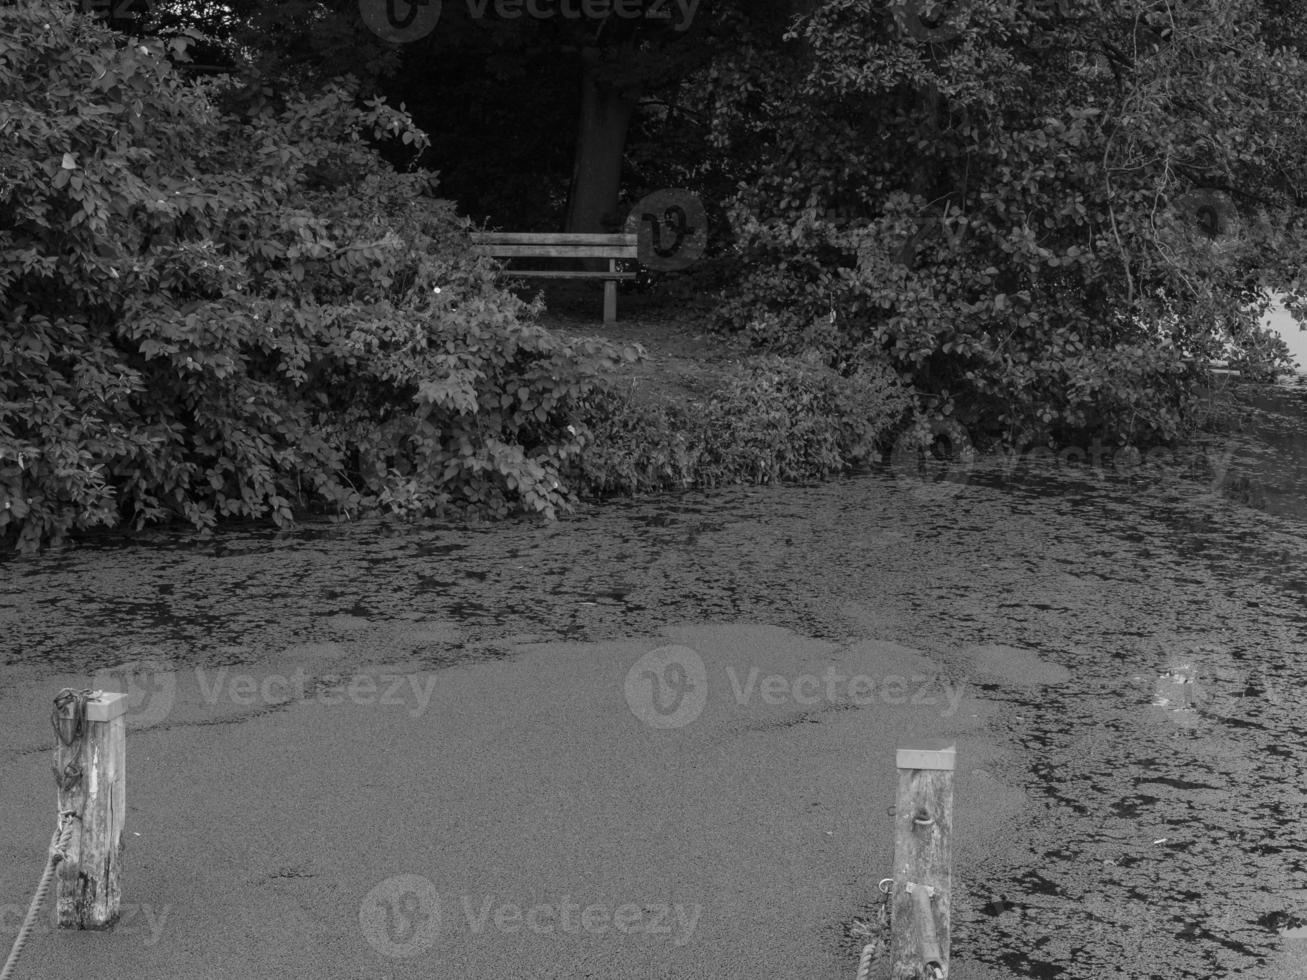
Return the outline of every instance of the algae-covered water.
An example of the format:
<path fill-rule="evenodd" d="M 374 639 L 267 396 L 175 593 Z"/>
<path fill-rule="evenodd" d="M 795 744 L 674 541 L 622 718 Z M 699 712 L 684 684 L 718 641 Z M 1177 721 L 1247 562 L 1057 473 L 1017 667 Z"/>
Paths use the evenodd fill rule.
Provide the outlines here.
<path fill-rule="evenodd" d="M 106 543 L 4 565 L 0 614 L 5 668 L 47 664 L 88 673 L 126 661 L 236 663 L 258 659 L 274 646 L 328 638 L 344 624 L 403 620 L 416 606 L 460 623 L 469 642 L 423 647 L 433 667 L 503 655 L 499 642 L 558 638 L 590 640 L 655 633 L 662 625 L 695 621 L 775 624 L 812 637 L 874 636 L 926 651 L 1001 706 L 990 722 L 994 735 L 1016 749 L 995 773 L 1027 794 L 1025 808 L 1009 829 L 1010 846 L 957 873 L 952 954 L 1021 976 L 1069 978 L 1264 976 L 1307 921 L 1306 835 L 1307 743 L 1302 707 L 1307 655 L 1307 387 L 1287 385 L 1259 393 L 1240 431 L 1146 466 L 1086 465 L 1077 454 L 940 463 L 912 473 L 883 467 L 826 485 L 674 495 L 589 509 L 554 524 L 307 526 L 286 534 L 236 529 L 204 541 L 162 533 L 132 544 Z M 1026 657 L 1041 667 L 1022 674 L 989 670 L 988 659 Z"/>

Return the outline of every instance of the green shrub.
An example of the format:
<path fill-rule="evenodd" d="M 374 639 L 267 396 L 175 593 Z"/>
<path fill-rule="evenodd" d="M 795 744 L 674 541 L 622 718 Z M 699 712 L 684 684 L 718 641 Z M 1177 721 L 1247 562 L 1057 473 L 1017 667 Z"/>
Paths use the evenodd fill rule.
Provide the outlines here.
<path fill-rule="evenodd" d="M 1035 441 L 1165 443 L 1189 432 L 1206 362 L 1230 342 L 1244 371 L 1273 373 L 1284 347 L 1259 325 L 1263 293 L 1301 294 L 1304 252 L 1302 195 L 1307 79 L 1301 20 L 1256 0 L 1202 0 L 1176 5 L 1137 0 L 1071 5 L 1053 15 L 1052 4 L 970 0 L 932 5 L 951 36 L 928 41 L 903 24 L 921 3 L 818 3 L 793 20 L 786 44 L 743 60 L 713 88 L 723 94 L 712 127 L 738 159 L 757 166 L 733 202 L 738 275 L 719 311 L 719 324 L 768 349 L 790 353 L 812 347 L 845 359 L 888 360 L 922 398 L 931 419 L 955 418 L 978 436 L 1021 446 Z M 1185 100 L 1174 93 L 1201 89 L 1212 97 Z"/>
<path fill-rule="evenodd" d="M 128 43 L 62 3 L 25 1 L 0 8 L 0 332 L 0 544 L 31 550 L 91 527 L 184 520 L 203 530 L 226 518 L 263 518 L 285 525 L 306 508 L 345 517 L 376 512 L 410 515 L 451 507 L 551 515 L 570 502 L 559 475 L 585 445 L 575 408 L 618 353 L 599 342 L 563 342 L 529 321 L 535 310 L 495 284 L 493 269 L 470 250 L 465 222 L 431 193 L 431 174 L 393 172 L 378 156 L 371 142 L 394 139 L 418 149 L 427 141 L 406 116 L 376 99 L 360 107 L 347 80 L 312 93 L 276 92 L 227 80 L 188 83 L 170 65 L 183 44 L 153 40 Z"/>
<path fill-rule="evenodd" d="M 912 404 L 911 396 L 889 368 L 868 366 L 848 378 L 807 359 L 770 356 L 756 359 L 741 377 L 729 382 L 703 406 L 655 405 L 635 401 L 610 387 L 587 398 L 587 420 L 594 439 L 579 458 L 574 477 L 581 492 L 602 495 L 688 487 L 706 488 L 735 483 L 765 484 L 825 478 L 866 460 L 898 428 Z"/>

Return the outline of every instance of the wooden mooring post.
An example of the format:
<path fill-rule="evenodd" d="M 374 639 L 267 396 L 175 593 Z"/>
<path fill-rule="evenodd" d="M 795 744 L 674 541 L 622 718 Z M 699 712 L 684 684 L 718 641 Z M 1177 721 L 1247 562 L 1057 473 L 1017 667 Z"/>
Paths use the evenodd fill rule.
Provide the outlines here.
<path fill-rule="evenodd" d="M 56 699 L 52 721 L 56 730 L 55 767 L 60 819 L 74 813 L 73 827 L 66 854 L 57 871 L 57 920 L 60 928 L 103 929 L 113 924 L 120 912 L 123 835 L 125 815 L 125 716 L 129 699 L 127 694 L 93 691 L 84 700 L 75 692 L 65 691 Z"/>
<path fill-rule="evenodd" d="M 951 897 L 951 841 L 955 747 L 940 740 L 903 745 L 897 751 L 898 787 L 895 815 L 894 885 L 892 898 L 890 954 L 893 980 L 944 980 L 948 977 Z"/>

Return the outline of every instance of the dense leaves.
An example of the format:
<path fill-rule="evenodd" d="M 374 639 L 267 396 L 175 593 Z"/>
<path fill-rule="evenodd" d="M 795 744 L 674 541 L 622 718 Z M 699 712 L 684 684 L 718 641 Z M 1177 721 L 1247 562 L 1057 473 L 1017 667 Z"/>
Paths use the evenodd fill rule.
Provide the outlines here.
<path fill-rule="evenodd" d="M 1304 255 L 1302 227 L 1307 71 L 1296 52 L 1271 45 L 1289 32 L 1253 0 L 1116 0 L 1014 3 L 990 0 L 932 5 L 902 0 L 886 5 L 830 0 L 803 17 L 762 73 L 743 52 L 723 66 L 720 138 L 761 162 L 735 204 L 742 274 L 721 319 L 772 347 L 820 346 L 837 362 L 887 358 L 919 391 L 928 412 L 959 417 L 970 429 L 1021 444 L 1037 439 L 1102 437 L 1111 441 L 1171 439 L 1183 432 L 1203 361 L 1228 350 L 1253 373 L 1272 370 L 1278 345 L 1256 326 L 1268 291 L 1297 295 Z"/>
<path fill-rule="evenodd" d="M 616 51 L 601 79 L 639 101 L 624 144 L 622 205 L 662 186 L 685 186 L 702 192 L 715 222 L 733 213 L 736 276 L 718 321 L 780 351 L 817 347 L 836 368 L 873 360 L 891 363 L 920 393 L 926 413 L 960 416 L 972 431 L 1018 443 L 1039 439 L 1168 440 L 1184 432 L 1204 360 L 1230 356 L 1253 373 L 1273 370 L 1277 344 L 1256 327 L 1265 295 L 1278 292 L 1296 306 L 1301 265 L 1307 18 L 1290 0 L 876 0 L 722 0 L 701 6 L 688 32 L 660 31 L 632 47 L 632 23 L 467 17 L 454 3 L 430 38 L 406 47 L 345 46 L 355 4 L 296 0 L 291 5 L 233 5 L 282 27 L 264 35 L 286 65 L 379 64 L 371 80 L 418 111 L 438 136 L 429 153 L 456 183 L 460 205 L 508 227 L 556 227 L 579 159 L 576 60 L 588 30 Z M 694 289 L 718 285 L 714 275 L 686 277 Z"/>
<path fill-rule="evenodd" d="M 516 510 L 550 515 L 569 501 L 557 474 L 583 446 L 586 433 L 574 423 L 576 405 L 618 353 L 599 343 L 565 343 L 529 322 L 531 309 L 495 284 L 493 269 L 471 254 L 464 225 L 448 202 L 432 199 L 430 174 L 393 172 L 371 146 L 381 139 L 420 150 L 427 138 L 379 98 L 361 104 L 345 81 L 308 93 L 182 79 L 169 62 L 185 42 L 126 41 L 57 4 L 27 2 L 0 10 L 0 355 L 0 536 L 26 550 L 94 525 L 143 524 L 182 518 L 203 529 L 224 518 L 269 518 L 283 525 L 302 507 L 344 516 L 380 511 L 409 515 L 458 505 L 497 515 Z"/>
<path fill-rule="evenodd" d="M 866 462 L 888 443 L 912 407 L 911 395 L 890 369 L 870 365 L 846 378 L 812 359 L 768 356 L 754 360 L 718 392 L 697 405 L 650 405 L 614 388 L 602 390 L 587 399 L 594 441 L 576 460 L 574 480 L 589 493 L 600 495 L 740 483 L 769 483 L 824 478 Z"/>
<path fill-rule="evenodd" d="M 919 427 L 954 419 L 979 441 L 1167 442 L 1185 434 L 1209 357 L 1229 357 L 1251 374 L 1274 370 L 1279 344 L 1256 325 L 1270 292 L 1305 310 L 1303 193 L 1307 180 L 1307 17 L 1288 0 L 927 0 L 715 3 L 686 32 L 449 16 L 428 41 L 403 50 L 358 33 L 356 4 L 307 0 L 279 5 L 156 4 L 166 40 L 131 40 L 47 0 L 0 5 L 0 500 L 0 539 L 29 548 L 82 528 L 183 519 L 203 529 L 226 517 L 289 521 L 295 512 L 420 514 L 451 507 L 552 514 L 569 502 L 568 478 L 599 490 L 814 475 L 844 466 L 903 412 L 895 374 L 915 392 Z M 598 375 L 619 353 L 599 343 L 564 342 L 531 323 L 535 309 L 496 286 L 492 268 L 471 254 L 463 222 L 416 161 L 444 160 L 458 182 L 461 207 L 517 228 L 551 224 L 584 176 L 576 119 L 590 118 L 608 176 L 621 169 L 620 205 L 664 185 L 703 193 L 723 259 L 682 281 L 695 291 L 727 285 L 717 321 L 786 356 L 813 351 L 826 372 L 781 360 L 714 401 L 698 449 L 673 433 L 695 419 L 645 415 L 599 391 Z M 584 77 L 624 105 L 619 139 L 577 107 L 574 59 L 599 45 L 608 59 Z M 238 72 L 229 78 L 186 65 L 189 50 Z M 437 148 L 402 107 L 406 103 L 436 124 Z M 332 76 L 358 61 L 362 82 Z"/>

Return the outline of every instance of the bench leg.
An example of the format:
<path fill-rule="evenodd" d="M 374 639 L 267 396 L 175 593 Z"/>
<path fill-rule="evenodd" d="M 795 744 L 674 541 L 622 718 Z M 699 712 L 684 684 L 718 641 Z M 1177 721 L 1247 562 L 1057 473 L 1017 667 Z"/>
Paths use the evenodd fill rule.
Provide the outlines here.
<path fill-rule="evenodd" d="M 617 281 L 613 279 L 605 280 L 604 295 L 604 324 L 613 324 L 616 320 Z M 617 260 L 609 258 L 609 272 L 617 272 Z"/>
<path fill-rule="evenodd" d="M 610 324 L 615 323 L 616 319 L 617 291 L 617 282 L 614 280 L 606 280 L 604 286 L 604 320 L 605 324 Z"/>

